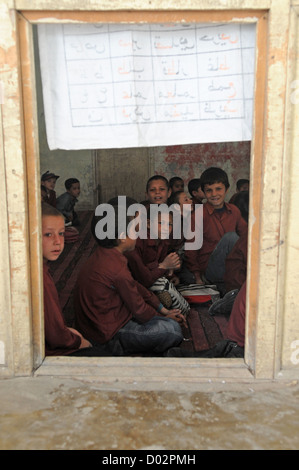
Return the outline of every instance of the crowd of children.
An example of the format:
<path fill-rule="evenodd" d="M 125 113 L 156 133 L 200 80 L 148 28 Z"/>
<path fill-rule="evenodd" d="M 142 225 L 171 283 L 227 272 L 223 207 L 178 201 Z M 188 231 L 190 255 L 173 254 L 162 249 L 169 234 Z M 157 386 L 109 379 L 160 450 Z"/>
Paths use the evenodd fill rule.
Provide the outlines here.
<path fill-rule="evenodd" d="M 48 171 L 41 177 L 42 203 L 42 240 L 44 263 L 44 294 L 46 355 L 81 355 L 92 356 L 144 354 L 169 355 L 181 355 L 179 346 L 183 339 L 182 326 L 187 326 L 186 319 L 176 285 L 215 285 L 220 294 L 220 299 L 213 303 L 208 311 L 212 315 L 231 312 L 228 328 L 230 344 L 237 345 L 238 351 L 244 347 L 245 309 L 244 293 L 246 288 L 248 200 L 249 180 L 237 181 L 237 192 L 228 204 L 225 200 L 230 186 L 226 172 L 216 167 L 209 167 L 201 176 L 188 182 L 188 194 L 182 178 L 175 176 L 168 181 L 163 175 L 153 175 L 146 184 L 146 200 L 141 202 L 148 213 L 148 224 L 145 236 L 137 238 L 130 231 L 139 214 L 126 217 L 127 232 L 119 233 L 119 205 L 117 197 L 107 203 L 114 207 L 113 216 L 114 237 L 97 237 L 96 226 L 103 221 L 103 216 L 94 215 L 91 228 L 98 246 L 79 273 L 74 291 L 75 329 L 66 327 L 55 286 L 48 269 L 47 262 L 57 260 L 63 249 L 68 226 L 79 225 L 79 220 L 74 208 L 80 193 L 80 181 L 74 177 L 65 181 L 65 193 L 56 198 L 55 187 L 58 176 Z M 187 239 L 182 230 L 179 237 L 173 235 L 173 215 L 169 210 L 156 212 L 156 220 L 152 220 L 151 205 L 177 206 L 180 218 L 189 217 L 191 227 L 195 228 L 196 204 L 203 204 L 202 235 L 202 246 L 198 249 L 184 249 Z M 160 294 L 168 293 L 168 298 L 155 292 L 155 284 L 163 282 L 165 286 Z M 127 206 L 133 201 L 127 197 Z M 173 303 L 173 294 L 179 305 Z"/>

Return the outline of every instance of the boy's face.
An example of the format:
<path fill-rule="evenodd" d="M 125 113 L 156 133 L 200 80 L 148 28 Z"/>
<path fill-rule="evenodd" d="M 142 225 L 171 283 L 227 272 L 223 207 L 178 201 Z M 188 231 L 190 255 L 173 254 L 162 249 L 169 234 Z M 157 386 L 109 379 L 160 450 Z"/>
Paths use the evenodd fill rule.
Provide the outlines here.
<path fill-rule="evenodd" d="M 184 189 L 184 182 L 179 180 L 175 182 L 172 187 L 172 191 L 173 193 L 179 191 L 183 191 Z"/>
<path fill-rule="evenodd" d="M 179 195 L 179 204 L 182 211 L 183 211 L 183 207 L 186 206 L 185 211 L 187 208 L 191 211 L 193 208 L 193 206 L 191 198 L 188 197 L 185 192 L 184 192 Z"/>
<path fill-rule="evenodd" d="M 127 236 L 122 235 L 120 238 L 118 246 L 117 249 L 123 253 L 132 251 L 135 249 L 136 243 L 135 231 L 134 226 L 130 225 L 128 228 Z"/>
<path fill-rule="evenodd" d="M 151 204 L 159 204 L 166 203 L 169 196 L 170 192 L 165 181 L 163 180 L 152 180 L 149 184 L 146 196 Z"/>
<path fill-rule="evenodd" d="M 64 231 L 65 233 L 64 219 L 59 216 L 44 216 L 42 219 L 42 242 L 43 256 L 44 260 L 49 261 L 53 261 L 57 260 L 64 248 Z"/>
<path fill-rule="evenodd" d="M 196 190 L 192 191 L 192 194 L 196 201 L 202 201 L 200 200 L 205 199 L 205 195 L 203 191 L 202 191 L 200 187 Z"/>
<path fill-rule="evenodd" d="M 249 185 L 247 182 L 245 183 L 240 187 L 239 192 L 248 191 L 249 191 Z"/>
<path fill-rule="evenodd" d="M 68 191 L 73 197 L 77 198 L 80 194 L 80 183 L 73 183 L 71 187 Z"/>
<path fill-rule="evenodd" d="M 173 222 L 172 213 L 168 214 L 168 213 L 163 214 L 159 213 L 158 216 L 158 222 L 156 218 L 151 222 L 152 221 L 148 221 L 148 228 L 150 228 L 152 222 L 153 228 L 152 226 L 153 235 L 159 239 L 160 240 L 169 239 L 171 233 L 173 228 Z"/>
<path fill-rule="evenodd" d="M 223 207 L 225 198 L 227 191 L 226 187 L 223 183 L 219 182 L 220 183 L 215 183 L 210 185 L 206 184 L 205 184 L 204 188 L 204 192 L 205 198 L 206 198 L 208 203 L 216 209 L 219 209 Z"/>
<path fill-rule="evenodd" d="M 54 190 L 56 183 L 56 178 L 50 178 L 42 182 L 42 183 L 46 188 L 50 190 Z"/>

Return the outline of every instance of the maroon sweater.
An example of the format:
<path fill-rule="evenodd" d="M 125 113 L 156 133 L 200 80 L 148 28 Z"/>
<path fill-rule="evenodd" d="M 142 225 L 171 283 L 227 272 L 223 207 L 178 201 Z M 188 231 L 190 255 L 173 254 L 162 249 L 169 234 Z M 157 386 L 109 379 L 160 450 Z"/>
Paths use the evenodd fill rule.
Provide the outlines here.
<path fill-rule="evenodd" d="M 133 318 L 140 323 L 148 321 L 156 315 L 160 302 L 156 296 L 134 280 L 128 268 L 126 257 L 114 248 L 103 248 L 98 246 L 96 250 L 86 262 L 79 274 L 75 290 L 76 326 L 83 336 L 102 344 L 108 342 L 127 322 Z"/>
<path fill-rule="evenodd" d="M 224 279 L 226 290 L 227 292 L 233 289 L 240 289 L 243 284 L 246 280 L 247 270 L 247 247 L 248 235 L 246 231 L 246 234 L 240 237 L 234 246 L 232 250 L 226 258 Z"/>
<path fill-rule="evenodd" d="M 203 242 L 202 247 L 198 250 L 185 250 L 185 255 L 186 265 L 191 272 L 196 273 L 203 274 L 207 267 L 210 256 L 218 243 L 226 232 L 235 232 L 240 236 L 245 235 L 248 230 L 248 225 L 242 217 L 239 209 L 232 204 L 224 203 L 224 209 L 222 212 L 215 210 L 210 204 L 206 203 L 203 206 Z"/>
<path fill-rule="evenodd" d="M 46 263 L 43 264 L 43 278 L 44 300 L 44 313 L 45 335 L 45 352 L 46 356 L 61 355 L 66 355 L 78 350 L 81 344 L 81 338 L 67 328 L 64 321 L 56 287 L 53 280 Z"/>
<path fill-rule="evenodd" d="M 236 342 L 240 347 L 244 347 L 245 339 L 245 325 L 246 303 L 246 283 L 244 283 L 241 288 L 235 300 L 232 311 L 230 315 L 229 321 L 227 329 L 227 335 L 228 339 Z"/>
<path fill-rule="evenodd" d="M 169 245 L 169 240 L 160 240 L 159 245 L 156 244 L 156 240 L 150 239 L 148 233 L 148 238 L 144 239 L 137 238 L 135 249 L 131 252 L 125 253 L 128 260 L 128 265 L 134 278 L 141 284 L 146 287 L 150 287 L 158 278 L 163 276 L 166 274 L 167 270 L 159 268 L 159 264 L 164 260 L 168 253 Z"/>

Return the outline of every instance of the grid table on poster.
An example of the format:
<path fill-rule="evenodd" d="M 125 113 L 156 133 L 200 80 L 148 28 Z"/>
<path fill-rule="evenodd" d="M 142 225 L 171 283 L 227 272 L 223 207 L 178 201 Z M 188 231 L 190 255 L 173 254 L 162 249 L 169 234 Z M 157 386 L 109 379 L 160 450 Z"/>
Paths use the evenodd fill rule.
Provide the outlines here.
<path fill-rule="evenodd" d="M 120 127 L 129 128 L 138 127 L 138 133 L 147 133 L 149 128 L 154 128 L 155 135 L 161 133 L 165 142 L 165 132 L 174 133 L 171 126 L 180 124 L 187 129 L 188 139 L 192 142 L 192 132 L 198 141 L 199 123 L 206 123 L 210 140 L 218 134 L 222 121 L 227 126 L 237 126 L 237 122 L 245 121 L 248 132 L 232 138 L 228 135 L 228 140 L 250 140 L 254 82 L 255 46 L 255 24 L 196 24 L 71 24 L 59 25 L 62 36 L 59 53 L 65 69 L 64 79 L 60 76 L 56 80 L 65 80 L 65 106 L 70 115 L 70 126 L 79 132 L 83 129 Z M 56 84 L 48 81 L 53 97 Z M 40 47 L 42 74 L 44 66 L 42 59 L 44 48 Z"/>

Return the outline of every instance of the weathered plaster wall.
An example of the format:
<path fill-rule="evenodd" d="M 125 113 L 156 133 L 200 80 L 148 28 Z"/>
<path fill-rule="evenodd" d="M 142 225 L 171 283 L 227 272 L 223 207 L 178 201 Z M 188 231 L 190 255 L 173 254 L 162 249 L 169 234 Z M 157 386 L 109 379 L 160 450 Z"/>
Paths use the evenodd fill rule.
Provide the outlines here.
<path fill-rule="evenodd" d="M 4 375 L 9 373 L 17 365 L 19 373 L 28 373 L 32 365 L 32 339 L 30 283 L 28 249 L 28 232 L 27 181 L 25 165 L 22 114 L 22 98 L 20 86 L 20 75 L 17 36 L 17 18 L 12 1 L 5 1 L 0 4 L 0 23 L 1 27 L 0 42 L 0 63 L 2 98 L 0 120 L 0 126 L 2 137 L 0 149 L 1 170 L 3 174 L 1 189 L 1 245 L 1 281 L 0 291 L 1 307 L 0 319 L 1 362 L 4 366 L 0 369 Z"/>
<path fill-rule="evenodd" d="M 282 252 L 281 267 L 280 273 L 285 282 L 283 286 L 283 301 L 280 307 L 283 312 L 283 322 L 281 343 L 282 347 L 282 356 L 281 363 L 283 368 L 299 369 L 299 305 L 297 291 L 299 283 L 299 210 L 298 202 L 299 194 L 298 178 L 299 176 L 299 155 L 298 151 L 299 145 L 299 64 L 298 56 L 299 52 L 299 7 L 294 7 L 291 12 L 290 34 L 292 39 L 289 49 L 289 76 L 287 94 L 286 93 L 288 117 L 286 123 L 286 136 L 285 157 L 283 178 L 282 182 L 283 186 L 283 201 L 285 209 L 283 216 L 282 223 L 284 226 L 281 242 L 284 248 Z"/>
<path fill-rule="evenodd" d="M 33 157 L 25 153 L 20 61 L 16 10 L 81 10 L 88 9 L 101 10 L 159 10 L 168 9 L 237 10 L 257 8 L 269 10 L 268 27 L 265 39 L 266 49 L 259 54 L 266 67 L 266 81 L 260 98 L 265 104 L 264 113 L 256 123 L 256 139 L 262 139 L 260 154 L 252 153 L 251 180 L 254 190 L 251 218 L 250 234 L 256 234 L 249 249 L 257 254 L 257 259 L 251 259 L 249 265 L 252 284 L 258 284 L 250 305 L 258 313 L 250 319 L 250 347 L 256 353 L 248 359 L 257 378 L 273 378 L 279 371 L 283 377 L 298 377 L 298 365 L 290 360 L 291 344 L 299 339 L 299 315 L 297 302 L 299 253 L 298 221 L 298 123 L 297 108 L 290 108 L 291 81 L 299 74 L 290 76 L 292 66 L 296 61 L 299 44 L 290 52 L 288 42 L 295 40 L 289 31 L 290 17 L 297 18 L 297 13 L 292 6 L 297 2 L 288 0 L 200 0 L 178 1 L 175 5 L 167 0 L 136 1 L 130 0 L 90 0 L 84 4 L 79 0 L 2 0 L 0 7 L 0 63 L 2 98 L 0 121 L 0 175 L 3 179 L 0 191 L 1 225 L 0 236 L 0 357 L 1 375 L 30 375 L 33 367 L 31 289 L 29 247 L 29 218 L 34 200 L 27 201 L 28 188 L 27 183 L 28 178 L 38 187 L 37 181 L 27 173 L 26 162 Z M 258 159 L 262 162 L 259 174 L 252 174 Z M 38 229 L 37 225 L 31 226 L 32 234 L 37 233 Z M 164 164 L 167 152 L 163 150 L 162 164 Z M 220 373 L 215 366 L 215 375 Z M 264 132 L 259 134 L 261 128 Z"/>
<path fill-rule="evenodd" d="M 230 143 L 215 143 L 166 147 L 162 148 L 155 148 L 154 157 L 154 161 L 155 173 L 164 175 L 168 178 L 175 176 L 181 176 L 185 183 L 185 190 L 188 191 L 187 183 L 193 178 L 198 178 L 204 170 L 210 166 L 214 166 L 222 168 L 227 172 L 230 183 L 230 187 L 227 196 L 227 200 L 235 193 L 237 180 L 241 178 L 245 178 L 249 179 L 250 167 L 250 142 L 234 142 Z"/>

